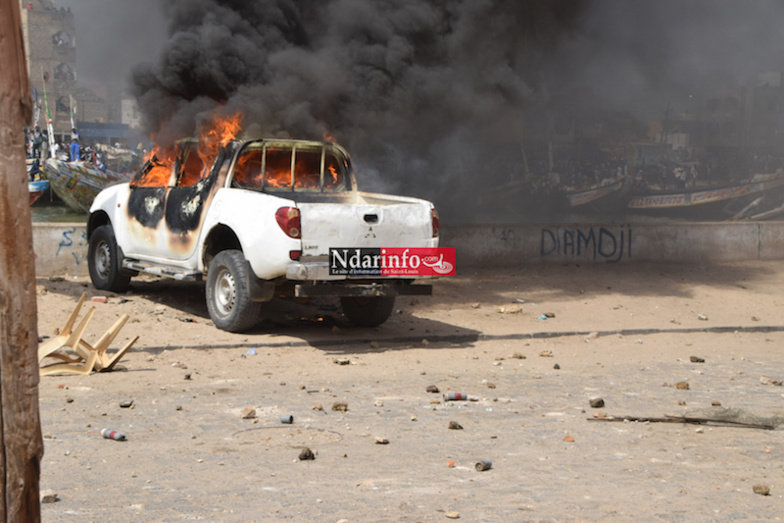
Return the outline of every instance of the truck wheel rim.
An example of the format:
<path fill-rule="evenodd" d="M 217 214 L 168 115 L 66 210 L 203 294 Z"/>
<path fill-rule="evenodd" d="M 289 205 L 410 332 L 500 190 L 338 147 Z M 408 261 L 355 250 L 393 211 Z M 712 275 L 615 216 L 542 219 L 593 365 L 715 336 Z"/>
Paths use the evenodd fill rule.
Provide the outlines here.
<path fill-rule="evenodd" d="M 95 265 L 96 271 L 102 278 L 106 278 L 108 276 L 111 259 L 111 255 L 108 243 L 102 243 L 98 245 L 95 254 Z"/>
<path fill-rule="evenodd" d="M 231 272 L 227 270 L 222 270 L 216 279 L 215 288 L 215 305 L 222 315 L 228 315 L 233 309 L 235 298 L 235 283 L 234 278 Z"/>

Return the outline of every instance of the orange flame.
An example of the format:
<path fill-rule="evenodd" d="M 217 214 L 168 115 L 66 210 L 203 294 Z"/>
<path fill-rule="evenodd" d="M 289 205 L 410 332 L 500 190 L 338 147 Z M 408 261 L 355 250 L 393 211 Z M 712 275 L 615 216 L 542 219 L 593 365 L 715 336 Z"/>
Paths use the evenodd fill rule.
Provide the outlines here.
<path fill-rule="evenodd" d="M 178 186 L 190 186 L 196 184 L 207 175 L 220 150 L 233 140 L 241 129 L 242 113 L 236 113 L 228 116 L 213 115 L 212 119 L 202 125 L 198 139 L 198 150 L 196 155 L 186 150 L 181 151 L 175 145 L 166 148 L 156 145 L 145 159 L 147 163 L 145 169 L 139 173 L 132 183 L 136 186 L 149 187 L 160 187 L 169 185 L 173 167 L 178 158 L 178 154 L 184 153 L 188 156 L 179 159 L 184 162 L 180 165 L 177 182 Z"/>

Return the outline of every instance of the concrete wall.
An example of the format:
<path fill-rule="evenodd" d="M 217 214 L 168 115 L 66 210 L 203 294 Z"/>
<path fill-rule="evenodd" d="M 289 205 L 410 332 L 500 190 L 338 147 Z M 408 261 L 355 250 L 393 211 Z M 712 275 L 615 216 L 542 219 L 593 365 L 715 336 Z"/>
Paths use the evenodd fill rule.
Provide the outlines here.
<path fill-rule="evenodd" d="M 486 225 L 443 225 L 441 245 L 456 248 L 457 268 L 475 266 L 511 266 L 534 263 L 610 263 L 644 261 L 693 262 L 709 260 L 719 262 L 754 260 L 784 260 L 784 222 L 719 222 L 712 223 L 528 224 Z M 33 234 L 37 276 L 45 277 L 54 275 L 87 276 L 88 272 L 86 260 L 87 252 L 86 225 L 79 223 L 59 223 L 55 224 L 33 224 Z"/>
<path fill-rule="evenodd" d="M 571 262 L 590 263 L 609 263 L 643 261 L 691 262 L 710 260 L 716 262 L 755 260 L 784 260 L 784 222 L 713 222 L 709 223 L 618 223 L 545 224 L 444 226 L 441 245 L 456 247 L 457 267 L 474 265 L 503 266 L 533 263 Z"/>
<path fill-rule="evenodd" d="M 57 276 L 88 276 L 86 225 L 82 223 L 34 223 L 33 228 L 33 245 L 35 256 L 36 275 L 40 277 Z"/>

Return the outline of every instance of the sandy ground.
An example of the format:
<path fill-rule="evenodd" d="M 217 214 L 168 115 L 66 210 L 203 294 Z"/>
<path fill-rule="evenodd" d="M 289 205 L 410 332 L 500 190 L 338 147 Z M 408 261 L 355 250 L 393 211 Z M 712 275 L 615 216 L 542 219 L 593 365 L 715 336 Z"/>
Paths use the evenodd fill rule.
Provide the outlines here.
<path fill-rule="evenodd" d="M 58 493 L 59 501 L 42 505 L 43 521 L 333 521 L 550 521 L 755 521 L 784 519 L 784 448 L 780 423 L 784 418 L 784 388 L 763 377 L 784 378 L 783 343 L 784 262 L 755 262 L 719 266 L 619 265 L 529 267 L 516 270 L 465 270 L 456 277 L 435 282 L 434 297 L 398 298 L 396 314 L 380 328 L 362 329 L 348 326 L 335 300 L 314 302 L 272 301 L 259 328 L 240 336 L 216 330 L 207 317 L 202 285 L 144 279 L 123 296 L 96 291 L 84 280 L 42 279 L 38 281 L 39 334 L 51 336 L 63 324 L 81 293 L 108 297 L 108 303 L 87 303 L 97 309 L 85 336 L 92 342 L 124 312 L 131 316 L 113 347 L 138 334 L 140 339 L 116 372 L 40 378 L 40 407 L 45 446 L 40 488 Z M 593 420 L 599 414 L 636 417 L 697 416 L 774 423 L 778 430 L 659 422 L 610 422 Z M 125 443 L 101 438 L 102 427 L 126 433 Z M 478 401 L 444 401 L 449 392 L 465 393 Z M 478 472 L 474 465 L 484 458 L 492 461 L 492 469 Z M 590 398 L 603 398 L 605 407 L 591 408 Z M 297 459 L 306 446 L 316 460 Z M 753 492 L 755 484 L 770 488 L 767 496 Z M 336 401 L 348 404 L 345 412 L 332 410 Z M 253 407 L 256 418 L 243 419 L 242 412 Z M 280 416 L 291 414 L 295 422 L 282 425 Z M 450 430 L 450 421 L 464 429 Z"/>

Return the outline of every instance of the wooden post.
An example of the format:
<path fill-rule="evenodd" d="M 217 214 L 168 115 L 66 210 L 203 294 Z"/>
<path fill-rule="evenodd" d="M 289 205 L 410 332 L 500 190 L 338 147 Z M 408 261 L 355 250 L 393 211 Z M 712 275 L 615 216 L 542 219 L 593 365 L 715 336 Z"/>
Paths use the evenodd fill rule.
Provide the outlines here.
<path fill-rule="evenodd" d="M 19 0 L 0 0 L 0 352 L 0 479 L 3 497 L 0 506 L 0 522 L 40 522 L 39 479 L 43 448 L 38 407 L 37 316 L 34 259 L 32 244 L 32 230 L 27 183 L 23 128 L 31 123 L 32 103 L 24 50 Z"/>

